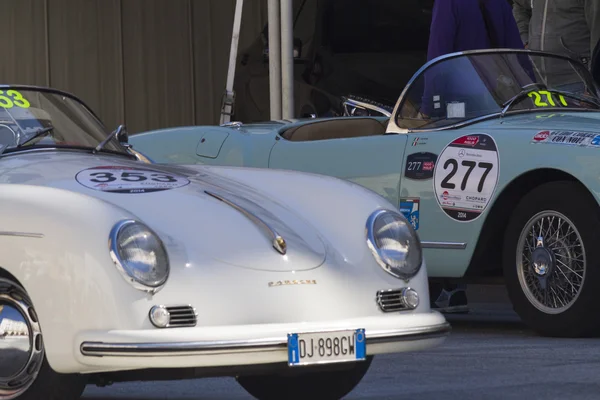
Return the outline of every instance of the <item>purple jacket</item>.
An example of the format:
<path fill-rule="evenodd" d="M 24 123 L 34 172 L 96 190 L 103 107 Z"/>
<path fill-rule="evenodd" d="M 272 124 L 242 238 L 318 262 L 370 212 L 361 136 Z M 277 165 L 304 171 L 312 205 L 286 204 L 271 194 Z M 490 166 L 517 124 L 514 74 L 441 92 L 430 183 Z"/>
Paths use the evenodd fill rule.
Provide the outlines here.
<path fill-rule="evenodd" d="M 491 44 L 486 31 L 486 26 L 479 7 L 479 0 L 435 0 L 431 25 L 428 52 L 428 60 L 453 52 L 490 48 Z M 484 0 L 485 5 L 491 25 L 489 34 L 496 39 L 497 47 L 504 48 L 524 48 L 517 24 L 514 18 L 511 7 L 506 0 Z"/>
<path fill-rule="evenodd" d="M 525 48 L 512 12 L 512 8 L 506 0 L 483 0 L 485 4 L 490 28 L 488 33 L 478 0 L 435 0 L 431 25 L 428 52 L 428 61 L 445 54 L 462 51 L 491 48 L 490 35 L 494 40 L 497 48 Z M 452 71 L 453 77 L 452 82 L 445 81 L 443 89 L 439 87 L 439 78 L 435 84 L 437 74 L 441 70 L 435 67 L 426 74 L 421 112 L 431 116 L 432 106 L 432 98 L 434 94 L 440 94 L 440 89 L 446 92 L 453 93 L 459 92 L 467 96 L 474 94 L 484 94 L 487 90 L 480 81 L 473 81 L 472 69 L 458 70 Z M 453 70 L 465 61 L 455 61 L 454 67 L 450 66 Z M 460 78 L 461 73 L 465 75 L 464 79 Z"/>

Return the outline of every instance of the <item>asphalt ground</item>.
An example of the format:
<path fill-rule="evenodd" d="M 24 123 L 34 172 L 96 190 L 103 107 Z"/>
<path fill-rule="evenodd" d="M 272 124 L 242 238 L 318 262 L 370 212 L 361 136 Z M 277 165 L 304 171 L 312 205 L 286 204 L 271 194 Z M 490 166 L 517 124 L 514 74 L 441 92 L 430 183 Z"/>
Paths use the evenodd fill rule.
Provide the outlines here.
<path fill-rule="evenodd" d="M 491 291 L 485 287 L 473 287 L 469 290 L 472 312 L 466 315 L 446 315 L 453 327 L 452 333 L 443 346 L 428 351 L 376 357 L 368 373 L 359 385 L 346 399 L 351 400 L 371 399 L 392 400 L 426 400 L 453 399 L 468 400 L 501 399 L 552 400 L 600 399 L 600 339 L 557 339 L 540 337 L 523 325 L 508 303 L 504 292 L 496 288 Z M 253 399 L 231 378 L 212 378 L 184 381 L 116 384 L 105 388 L 89 386 L 84 394 L 85 400 L 232 400 Z"/>

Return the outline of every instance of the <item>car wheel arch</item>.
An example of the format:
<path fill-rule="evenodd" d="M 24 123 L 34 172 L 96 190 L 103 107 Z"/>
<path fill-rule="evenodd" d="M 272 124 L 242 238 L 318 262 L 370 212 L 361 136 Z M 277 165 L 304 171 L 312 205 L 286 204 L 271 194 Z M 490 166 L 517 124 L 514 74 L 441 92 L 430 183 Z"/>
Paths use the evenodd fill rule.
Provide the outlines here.
<path fill-rule="evenodd" d="M 576 182 L 583 187 L 588 194 L 593 198 L 592 194 L 589 190 L 581 181 L 571 174 L 562 170 L 553 168 L 542 168 L 527 171 L 516 177 L 503 188 L 492 205 L 480 232 L 468 267 L 464 275 L 465 278 L 476 280 L 483 278 L 499 278 L 503 277 L 502 268 L 502 246 L 504 233 L 507 228 L 511 214 L 511 210 L 525 195 L 538 186 L 551 182 L 564 181 Z"/>
<path fill-rule="evenodd" d="M 3 278 L 11 280 L 19 285 L 24 288 L 25 288 L 23 284 L 12 274 L 7 270 L 0 266 L 0 278 Z"/>

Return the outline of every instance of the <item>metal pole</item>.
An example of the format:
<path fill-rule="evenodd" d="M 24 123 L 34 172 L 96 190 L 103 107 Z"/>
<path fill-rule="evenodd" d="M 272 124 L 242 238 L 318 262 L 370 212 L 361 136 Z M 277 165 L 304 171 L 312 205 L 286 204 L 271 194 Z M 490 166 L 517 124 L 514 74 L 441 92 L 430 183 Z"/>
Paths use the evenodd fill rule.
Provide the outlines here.
<path fill-rule="evenodd" d="M 281 43 L 282 75 L 282 113 L 283 119 L 290 119 L 294 118 L 294 75 L 293 38 L 293 4 L 292 0 L 281 0 Z"/>
<path fill-rule="evenodd" d="M 220 125 L 221 124 L 229 123 L 231 119 L 231 114 L 232 114 L 235 101 L 235 94 L 233 88 L 237 60 L 238 46 L 241 26 L 241 22 L 244 0 L 237 0 L 236 4 L 233 27 L 230 52 L 228 71 L 226 86 L 221 109 Z"/>
<path fill-rule="evenodd" d="M 279 4 L 280 0 L 268 0 L 268 45 L 269 67 L 270 97 L 270 116 L 271 120 L 280 120 L 282 116 L 282 102 L 281 57 L 280 9 Z"/>

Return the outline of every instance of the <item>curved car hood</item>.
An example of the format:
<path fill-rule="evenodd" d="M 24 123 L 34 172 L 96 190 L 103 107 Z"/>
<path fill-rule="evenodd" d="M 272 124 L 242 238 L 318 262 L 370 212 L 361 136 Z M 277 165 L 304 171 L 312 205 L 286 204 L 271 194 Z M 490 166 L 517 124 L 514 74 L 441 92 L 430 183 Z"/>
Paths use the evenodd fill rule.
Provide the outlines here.
<path fill-rule="evenodd" d="M 318 267 L 324 262 L 326 252 L 324 243 L 316 229 L 295 212 L 276 200 L 268 198 L 243 183 L 197 169 L 183 167 L 140 163 L 116 156 L 95 155 L 64 152 L 33 153 L 6 156 L 0 159 L 0 183 L 11 183 L 47 186 L 73 191 L 102 199 L 127 210 L 156 231 L 174 237 L 196 253 L 213 258 L 225 263 L 246 268 L 275 271 L 305 270 Z M 286 240 L 287 252 L 284 256 L 274 249 L 269 231 L 260 221 L 265 222 Z M 250 218 L 238 209 L 209 195 L 205 191 L 218 195 L 238 205 L 258 217 L 259 221 Z"/>

